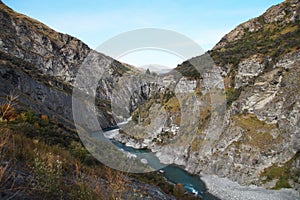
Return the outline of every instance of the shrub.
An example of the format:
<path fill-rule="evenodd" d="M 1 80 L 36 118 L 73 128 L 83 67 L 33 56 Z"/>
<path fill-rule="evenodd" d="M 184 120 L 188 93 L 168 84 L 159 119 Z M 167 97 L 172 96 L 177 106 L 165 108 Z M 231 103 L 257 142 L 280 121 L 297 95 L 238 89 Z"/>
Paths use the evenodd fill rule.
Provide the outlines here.
<path fill-rule="evenodd" d="M 173 192 L 176 197 L 183 197 L 184 196 L 184 192 L 185 192 L 183 187 L 182 184 L 179 183 L 175 185 L 174 186 Z"/>
<path fill-rule="evenodd" d="M 0 122 L 3 121 L 10 121 L 14 120 L 17 116 L 17 114 L 15 108 L 13 107 L 14 105 L 14 103 L 18 97 L 12 93 L 11 94 L 7 96 L 5 102 L 1 104 L 0 105 Z"/>
<path fill-rule="evenodd" d="M 27 122 L 28 123 L 33 124 L 38 121 L 38 117 L 37 116 L 34 112 L 35 111 L 29 110 L 22 112 L 19 116 L 19 120 L 23 122 Z"/>
<path fill-rule="evenodd" d="M 226 88 L 225 90 L 226 98 L 227 106 L 230 106 L 233 102 L 234 101 L 238 99 L 241 93 L 242 89 L 242 88 L 235 89 L 233 88 Z"/>
<path fill-rule="evenodd" d="M 88 151 L 81 143 L 74 141 L 72 141 L 69 147 L 69 149 L 72 155 L 80 160 L 81 162 L 86 163 L 88 161 L 89 155 L 90 155 Z"/>
<path fill-rule="evenodd" d="M 48 125 L 50 121 L 47 115 L 41 115 L 41 122 L 39 122 L 43 125 L 41 126 L 45 126 Z"/>
<path fill-rule="evenodd" d="M 51 193 L 57 193 L 58 191 L 61 196 L 61 190 L 60 190 L 62 182 L 62 162 L 59 157 L 60 156 L 54 155 L 51 152 L 44 154 L 39 153 L 38 150 L 35 150 L 36 156 L 34 160 L 34 169 L 36 173 L 36 179 L 38 182 L 38 189 L 44 192 Z"/>

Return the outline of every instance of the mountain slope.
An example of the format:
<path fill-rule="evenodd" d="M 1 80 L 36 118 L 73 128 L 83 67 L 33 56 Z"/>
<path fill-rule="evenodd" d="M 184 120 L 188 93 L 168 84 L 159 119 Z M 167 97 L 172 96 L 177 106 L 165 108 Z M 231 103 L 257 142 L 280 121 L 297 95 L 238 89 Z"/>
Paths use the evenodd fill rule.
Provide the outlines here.
<path fill-rule="evenodd" d="M 243 184 L 253 184 L 279 188 L 288 185 L 299 190 L 299 180 L 293 177 L 300 172 L 299 166 L 295 163 L 298 158 L 296 153 L 300 151 L 299 101 L 300 97 L 299 85 L 300 45 L 300 1 L 289 0 L 270 8 L 261 16 L 248 21 L 240 25 L 221 39 L 221 40 L 209 53 L 221 71 L 224 80 L 227 102 L 228 106 L 224 131 L 217 142 L 211 148 L 212 153 L 202 157 L 196 155 L 204 155 L 208 152 L 195 151 L 190 153 L 187 166 L 191 171 L 216 174 L 222 177 L 226 177 Z M 287 174 L 280 176 L 265 177 L 263 171 L 267 171 L 274 166 L 281 165 L 289 161 L 294 163 L 288 170 Z M 277 178 L 278 181 L 270 185 L 265 183 Z M 286 181 L 290 184 L 280 185 L 282 181 Z M 193 59 L 199 59 L 195 57 L 189 62 L 193 63 Z M 199 139 L 199 146 L 203 145 Z"/>
<path fill-rule="evenodd" d="M 103 71 L 107 76 L 100 84 L 97 95 L 98 99 L 98 106 L 108 111 L 110 110 L 109 100 L 111 95 L 109 93 L 117 79 L 124 73 L 135 70 L 126 66 L 111 58 L 92 50 L 85 44 L 79 40 L 69 35 L 56 32 L 45 25 L 35 20 L 15 12 L 2 3 L 0 3 L 0 63 L 1 67 L 0 76 L 0 95 L 5 95 L 12 91 L 20 94 L 19 101 L 26 107 L 28 106 L 36 111 L 44 113 L 50 116 L 54 116 L 58 118 L 60 122 L 72 126 L 72 121 L 71 96 L 76 74 L 78 70 L 83 64 L 87 57 L 93 55 L 93 57 L 98 59 L 97 63 L 94 63 L 95 67 Z M 102 128 L 108 127 L 116 123 L 112 115 L 107 112 L 97 112 Z M 112 63 L 105 69 L 105 63 Z"/>
<path fill-rule="evenodd" d="M 189 89 L 193 90 L 193 99 L 198 98 L 199 109 L 183 107 L 191 97 L 187 95 L 182 96 L 178 95 L 165 98 L 161 107 L 153 102 L 146 104 L 133 113 L 139 113 L 140 126 L 151 127 L 151 115 L 163 117 L 163 108 L 166 113 L 169 122 L 158 127 L 152 137 L 147 135 L 153 142 L 149 144 L 145 142 L 141 146 L 146 145 L 154 151 L 158 151 L 157 154 L 162 162 L 184 165 L 188 171 L 197 174 L 211 174 L 225 177 L 244 185 L 252 184 L 265 187 L 278 189 L 289 187 L 300 190 L 299 176 L 300 170 L 299 162 L 300 140 L 300 109 L 299 98 L 300 74 L 299 70 L 300 60 L 300 3 L 296 0 L 288 0 L 270 8 L 262 15 L 238 26 L 225 36 L 221 40 L 212 50 L 201 56 L 193 58 L 184 62 L 175 69 L 186 78 L 186 85 L 190 85 Z M 224 119 L 216 117 L 210 103 L 214 91 L 209 91 L 212 84 L 219 82 L 219 77 L 222 77 L 227 101 Z M 196 124 L 179 124 L 181 120 L 190 119 L 191 123 L 195 120 L 196 114 L 201 114 Z M 199 67 L 203 68 L 211 66 L 213 70 L 208 72 L 198 71 Z M 219 134 L 216 133 L 216 127 L 223 127 L 223 131 Z M 169 137 L 166 147 L 161 141 Z M 171 130 L 180 126 L 179 133 Z M 210 63 L 209 55 L 213 60 L 215 64 Z M 190 136 L 193 131 L 197 134 Z M 165 78 L 172 75 L 170 72 Z M 141 136 L 135 136 L 140 140 Z M 223 90 L 220 85 L 219 90 Z"/>
<path fill-rule="evenodd" d="M 216 45 L 210 53 L 216 64 L 229 70 L 230 76 L 235 77 L 237 72 L 237 65 L 243 60 L 248 59 L 252 56 L 256 55 L 256 60 L 263 64 L 263 68 L 267 70 L 273 66 L 288 53 L 291 55 L 299 50 L 299 46 L 300 40 L 299 36 L 300 32 L 299 27 L 300 26 L 299 19 L 299 1 L 286 1 L 281 4 L 271 7 L 262 15 L 256 18 L 250 20 L 238 26 L 233 30 L 222 38 L 220 42 Z M 235 86 L 237 88 L 246 84 L 240 83 L 240 80 L 231 80 L 228 84 L 229 87 Z M 242 78 L 248 81 L 248 77 L 239 77 L 237 78 Z M 258 71 L 263 69 L 258 69 Z"/>

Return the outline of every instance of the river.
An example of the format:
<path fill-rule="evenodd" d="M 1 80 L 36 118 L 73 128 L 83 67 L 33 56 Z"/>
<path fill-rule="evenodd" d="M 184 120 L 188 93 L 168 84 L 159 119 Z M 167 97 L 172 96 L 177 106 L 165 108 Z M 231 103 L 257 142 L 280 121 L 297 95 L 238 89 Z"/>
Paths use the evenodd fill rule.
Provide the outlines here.
<path fill-rule="evenodd" d="M 201 196 L 204 200 L 215 200 L 219 199 L 217 198 L 206 191 L 206 187 L 204 182 L 201 180 L 199 176 L 190 174 L 190 173 L 183 169 L 182 167 L 174 165 L 169 165 L 159 170 L 162 176 L 164 177 L 170 182 L 175 184 L 180 183 L 184 187 L 185 191 L 193 193 L 193 194 Z M 119 148 L 125 151 L 133 154 L 135 153 L 139 154 L 140 153 L 144 153 L 148 150 L 135 149 L 131 147 L 128 147 L 121 143 L 112 139 L 112 143 L 116 145 Z M 164 165 L 160 164 L 158 158 L 153 154 L 147 154 L 147 158 L 146 158 L 149 165 L 157 167 L 160 165 L 162 166 Z"/>
<path fill-rule="evenodd" d="M 118 134 L 118 125 L 105 130 L 103 134 L 111 140 L 111 142 L 121 150 L 127 153 L 133 154 L 140 159 L 138 155 L 143 155 L 143 159 L 146 159 L 147 163 L 151 166 L 155 168 L 161 168 L 159 171 L 161 175 L 167 179 L 170 182 L 174 184 L 180 183 L 186 191 L 194 194 L 195 195 L 200 196 L 205 200 L 220 200 L 214 196 L 207 192 L 205 184 L 198 175 L 193 175 L 186 171 L 181 166 L 173 165 L 164 165 L 160 163 L 158 158 L 154 154 L 150 153 L 146 154 L 140 154 L 149 152 L 149 150 L 141 149 L 137 149 L 130 147 L 126 146 L 123 144 L 113 139 L 113 135 Z"/>

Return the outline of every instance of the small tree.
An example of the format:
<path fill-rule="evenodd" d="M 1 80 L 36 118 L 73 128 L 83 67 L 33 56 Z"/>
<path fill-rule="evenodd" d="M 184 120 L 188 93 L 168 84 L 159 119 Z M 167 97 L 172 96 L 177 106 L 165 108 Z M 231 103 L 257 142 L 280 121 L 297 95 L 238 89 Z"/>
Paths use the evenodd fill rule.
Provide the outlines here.
<path fill-rule="evenodd" d="M 185 192 L 183 187 L 181 183 L 179 183 L 175 185 L 173 191 L 173 192 L 176 197 L 183 197 L 184 196 L 184 192 Z"/>
<path fill-rule="evenodd" d="M 13 108 L 14 103 L 18 97 L 12 93 L 6 97 L 6 102 L 0 104 L 0 121 L 10 121 L 16 118 L 17 116 L 17 114 L 14 107 Z"/>
<path fill-rule="evenodd" d="M 152 76 L 157 76 L 157 73 L 153 71 L 151 73 Z"/>
<path fill-rule="evenodd" d="M 151 73 L 148 67 L 145 73 L 148 75 L 151 75 Z"/>

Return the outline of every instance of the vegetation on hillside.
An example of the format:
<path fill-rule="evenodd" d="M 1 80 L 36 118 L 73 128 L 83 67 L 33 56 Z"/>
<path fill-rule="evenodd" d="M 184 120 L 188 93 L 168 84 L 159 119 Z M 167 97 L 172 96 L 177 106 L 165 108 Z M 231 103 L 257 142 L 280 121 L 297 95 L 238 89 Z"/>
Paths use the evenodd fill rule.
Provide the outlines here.
<path fill-rule="evenodd" d="M 299 35 L 300 33 L 299 22 L 287 25 L 279 24 L 264 24 L 263 21 L 262 17 L 256 19 L 265 25 L 263 27 L 263 28 L 255 32 L 250 32 L 246 31 L 242 38 L 233 42 L 227 43 L 225 47 L 212 51 L 211 50 L 211 55 L 216 64 L 221 66 L 225 66 L 226 64 L 230 64 L 236 68 L 238 64 L 242 59 L 248 58 L 252 55 L 256 54 L 271 58 L 269 65 L 276 63 L 281 56 L 287 53 L 294 51 L 299 50 L 299 46 L 300 40 Z"/>
<path fill-rule="evenodd" d="M 282 138 L 279 134 L 276 138 L 273 137 L 271 133 L 277 130 L 278 132 L 278 130 L 275 124 L 268 124 L 264 122 L 259 120 L 254 114 L 250 114 L 247 113 L 243 114 L 239 114 L 232 117 L 234 122 L 237 126 L 242 128 L 245 131 L 242 137 L 238 143 L 235 144 L 240 145 L 242 144 L 251 146 L 255 148 L 259 148 L 261 152 L 265 151 L 277 144 L 281 142 L 282 142 Z"/>
<path fill-rule="evenodd" d="M 196 67 L 192 65 L 189 61 L 186 61 L 176 67 L 175 70 L 181 74 L 183 76 L 191 80 L 196 80 L 200 78 L 201 76 L 199 72 Z"/>
<path fill-rule="evenodd" d="M 142 104 L 137 107 L 132 113 L 132 118 L 134 122 L 136 122 L 140 123 L 144 126 L 146 126 L 150 124 L 151 123 L 151 119 L 149 117 L 149 112 L 151 107 L 155 104 L 162 106 L 169 112 L 173 114 L 179 110 L 180 110 L 179 103 L 173 91 L 172 91 L 168 88 L 166 88 L 160 92 L 158 92 L 149 99 Z M 180 115 L 179 118 L 175 120 L 178 122 L 180 121 Z"/>
<path fill-rule="evenodd" d="M 225 37 L 219 42 L 225 42 L 222 47 L 214 49 L 208 52 L 216 65 L 219 66 L 229 68 L 229 72 L 227 75 L 227 83 L 225 83 L 226 87 L 234 88 L 234 78 L 237 72 L 238 65 L 241 61 L 254 55 L 259 55 L 266 66 L 264 70 L 268 70 L 284 55 L 293 52 L 298 51 L 300 47 L 300 21 L 298 20 L 288 23 L 281 22 L 281 21 L 269 23 L 265 22 L 264 15 L 252 20 L 260 24 L 256 31 L 250 31 L 242 25 L 240 25 L 243 33 L 242 37 L 236 40 L 229 42 L 226 41 Z M 190 61 L 197 60 L 201 60 L 201 56 L 199 56 L 190 60 L 188 60 L 177 66 L 176 70 L 186 77 L 196 79 L 200 78 L 200 74 L 193 66 Z M 291 10 L 287 9 L 285 11 L 287 20 L 291 18 L 293 14 Z M 238 29 L 233 31 L 239 31 Z M 257 25 L 256 23 L 252 23 Z"/>
<path fill-rule="evenodd" d="M 281 165 L 275 164 L 265 169 L 260 175 L 264 183 L 266 183 L 273 180 L 277 180 L 275 185 L 272 189 L 291 188 L 290 181 L 292 181 L 299 184 L 300 170 L 295 165 L 295 163 L 299 162 L 300 154 L 299 150 L 293 158 L 286 162 Z"/>
<path fill-rule="evenodd" d="M 35 113 L 31 110 L 24 110 L 16 109 L 17 96 L 12 95 L 2 99 L 2 103 L 0 107 L 0 181 L 0 196 L 5 199 L 18 197 L 27 198 L 35 197 L 37 199 L 106 199 L 151 198 L 146 183 L 160 187 L 167 194 L 174 195 L 183 199 L 194 199 L 193 195 L 183 194 L 179 190 L 177 186 L 167 183 L 163 177 L 155 172 L 144 174 L 133 174 L 123 173 L 104 166 L 93 157 L 90 154 L 83 146 L 74 130 L 71 130 L 58 123 L 55 118 Z"/>

